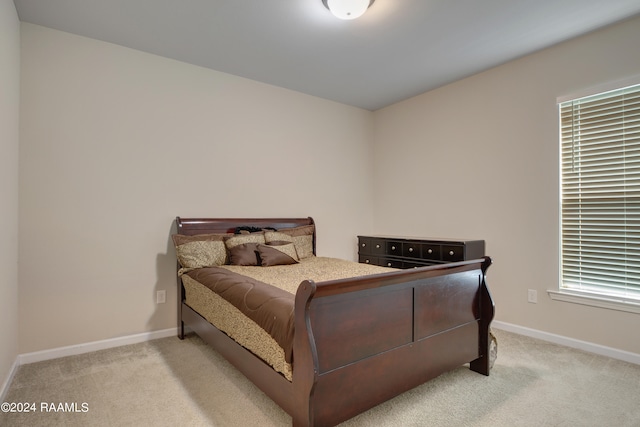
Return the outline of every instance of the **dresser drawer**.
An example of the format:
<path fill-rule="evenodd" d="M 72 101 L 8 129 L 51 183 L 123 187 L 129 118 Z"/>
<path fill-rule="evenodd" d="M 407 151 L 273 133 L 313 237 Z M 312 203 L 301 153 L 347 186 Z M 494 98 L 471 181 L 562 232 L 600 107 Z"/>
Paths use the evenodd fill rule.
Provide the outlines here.
<path fill-rule="evenodd" d="M 403 268 L 403 261 L 401 260 L 392 259 L 388 258 L 380 258 L 379 261 L 378 265 L 386 267 L 397 268 Z"/>
<path fill-rule="evenodd" d="M 421 255 L 422 259 L 433 260 L 441 260 L 441 246 L 438 244 L 428 242 L 421 245 Z"/>
<path fill-rule="evenodd" d="M 421 244 L 414 242 L 402 242 L 402 256 L 410 258 L 421 258 Z"/>
<path fill-rule="evenodd" d="M 464 260 L 464 246 L 456 245 L 442 245 L 442 260 L 448 262 L 453 262 L 460 261 Z"/>
<path fill-rule="evenodd" d="M 368 237 L 359 237 L 358 240 L 358 250 L 359 254 L 371 254 L 372 252 L 372 238 Z"/>
<path fill-rule="evenodd" d="M 398 241 L 387 241 L 386 244 L 386 248 L 385 255 L 396 256 L 402 256 L 403 254 L 403 243 Z"/>
<path fill-rule="evenodd" d="M 374 265 L 379 265 L 379 261 L 378 257 L 365 254 L 360 254 L 359 257 L 359 263 L 362 263 Z"/>
<path fill-rule="evenodd" d="M 372 238 L 371 243 L 371 252 L 369 253 L 376 255 L 384 255 L 386 251 L 386 242 L 384 239 L 380 239 Z"/>

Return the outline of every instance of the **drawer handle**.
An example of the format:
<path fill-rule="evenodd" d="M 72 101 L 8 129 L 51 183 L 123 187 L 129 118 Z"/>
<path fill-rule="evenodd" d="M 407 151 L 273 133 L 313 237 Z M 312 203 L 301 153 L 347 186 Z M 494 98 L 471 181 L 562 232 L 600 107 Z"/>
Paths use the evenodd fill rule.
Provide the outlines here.
<path fill-rule="evenodd" d="M 394 246 L 393 245 L 391 249 L 393 250 L 396 250 L 396 247 Z"/>
<path fill-rule="evenodd" d="M 362 247 L 366 247 L 366 243 L 362 243 L 361 245 Z"/>
<path fill-rule="evenodd" d="M 390 266 L 392 265 L 390 261 L 387 265 L 388 267 L 392 267 Z"/>
<path fill-rule="evenodd" d="M 454 251 L 449 251 L 449 255 L 452 256 L 454 255 Z"/>
<path fill-rule="evenodd" d="M 366 258 L 365 263 L 369 264 L 371 262 L 369 261 L 371 260 L 367 259 Z"/>
<path fill-rule="evenodd" d="M 409 249 L 409 252 L 413 252 L 413 248 L 411 246 Z"/>
<path fill-rule="evenodd" d="M 377 243 L 376 248 L 378 248 L 379 250 L 380 246 L 379 243 L 378 245 Z"/>
<path fill-rule="evenodd" d="M 432 249 L 428 249 L 428 253 L 431 254 L 433 253 Z"/>

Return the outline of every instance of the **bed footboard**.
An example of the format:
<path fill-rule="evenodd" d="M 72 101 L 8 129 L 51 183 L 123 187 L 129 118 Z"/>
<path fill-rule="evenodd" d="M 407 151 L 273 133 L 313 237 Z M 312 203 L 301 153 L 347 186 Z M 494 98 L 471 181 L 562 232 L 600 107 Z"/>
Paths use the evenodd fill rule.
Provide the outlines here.
<path fill-rule="evenodd" d="M 489 375 L 489 327 L 494 314 L 494 305 L 485 282 L 485 273 L 491 262 L 489 257 L 483 259 L 351 279 L 317 283 L 307 281 L 302 283 L 296 295 L 293 385 L 296 411 L 292 414 L 294 426 L 313 426 L 335 425 L 445 372 L 467 363 L 472 370 Z"/>

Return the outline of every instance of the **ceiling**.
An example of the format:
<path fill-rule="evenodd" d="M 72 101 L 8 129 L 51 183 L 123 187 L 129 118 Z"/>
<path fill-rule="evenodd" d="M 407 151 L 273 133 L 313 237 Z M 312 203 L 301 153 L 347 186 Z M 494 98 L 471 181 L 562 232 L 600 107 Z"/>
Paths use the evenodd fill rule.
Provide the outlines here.
<path fill-rule="evenodd" d="M 640 0 L 377 0 L 363 17 L 350 21 L 338 20 L 326 9 L 321 0 L 14 0 L 20 20 L 120 45 L 370 110 L 375 110 L 571 38 L 594 30 L 640 13 Z"/>

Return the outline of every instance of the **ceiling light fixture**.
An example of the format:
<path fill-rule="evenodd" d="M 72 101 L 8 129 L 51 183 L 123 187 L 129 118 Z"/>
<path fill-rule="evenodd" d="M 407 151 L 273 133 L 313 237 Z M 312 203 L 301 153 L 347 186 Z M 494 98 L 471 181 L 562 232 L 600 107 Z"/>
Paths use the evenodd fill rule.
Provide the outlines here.
<path fill-rule="evenodd" d="M 373 4 L 375 0 L 322 0 L 323 3 L 332 14 L 341 19 L 348 20 L 355 19 L 364 14 L 369 7 Z"/>

